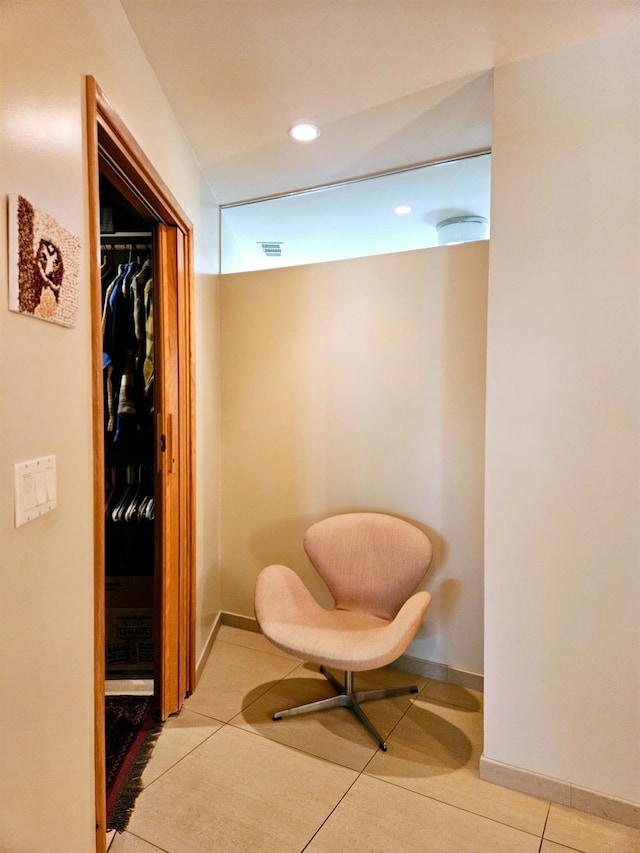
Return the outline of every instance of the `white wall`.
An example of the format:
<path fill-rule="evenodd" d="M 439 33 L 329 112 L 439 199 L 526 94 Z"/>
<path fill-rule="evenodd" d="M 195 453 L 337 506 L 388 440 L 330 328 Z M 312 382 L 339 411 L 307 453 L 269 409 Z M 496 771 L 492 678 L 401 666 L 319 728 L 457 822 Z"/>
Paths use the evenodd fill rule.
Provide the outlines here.
<path fill-rule="evenodd" d="M 93 640 L 93 576 L 92 441 L 88 217 L 84 114 L 84 75 L 93 74 L 195 225 L 199 354 L 210 363 L 198 375 L 198 399 L 205 399 L 215 385 L 217 211 L 180 128 L 157 83 L 117 0 L 42 2 L 4 0 L 0 6 L 1 106 L 0 151 L 0 193 L 21 193 L 77 235 L 81 242 L 79 325 L 71 330 L 8 312 L 6 203 L 0 203 L 0 460 L 0 681 L 3 693 L 0 714 L 0 850 L 4 853 L 85 853 L 94 847 Z M 217 403 L 207 402 L 198 414 L 198 451 L 210 471 L 199 471 L 199 528 L 198 553 L 199 589 L 208 588 L 207 604 L 199 603 L 199 619 L 205 622 L 217 604 L 217 493 L 202 487 L 205 481 L 217 481 Z M 59 507 L 48 515 L 16 530 L 13 523 L 12 464 L 48 453 L 57 454 Z"/>
<path fill-rule="evenodd" d="M 485 757 L 640 804 L 640 618 L 639 465 L 640 359 L 639 343 L 640 231 L 640 41 L 635 35 L 578 46 L 495 70 L 492 204 L 488 333 L 485 552 L 486 608 Z"/>
<path fill-rule="evenodd" d="M 434 598 L 422 630 L 408 654 L 476 673 L 482 673 L 484 401 L 488 243 L 470 244 L 221 277 L 222 400 L 222 608 L 253 616 L 253 593 L 257 572 L 267 564 L 280 561 L 297 569 L 326 605 L 330 600 L 302 552 L 302 535 L 309 525 L 324 515 L 366 508 L 405 516 L 426 528 L 435 547 L 434 567 L 425 584 Z"/>

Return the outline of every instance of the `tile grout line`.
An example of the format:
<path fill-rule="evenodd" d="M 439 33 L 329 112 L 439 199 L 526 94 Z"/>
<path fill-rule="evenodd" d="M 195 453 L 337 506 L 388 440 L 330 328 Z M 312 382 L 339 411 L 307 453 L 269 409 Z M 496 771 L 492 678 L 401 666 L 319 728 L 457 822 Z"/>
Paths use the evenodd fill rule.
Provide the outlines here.
<path fill-rule="evenodd" d="M 239 711 L 233 714 L 230 720 L 224 722 L 229 723 L 237 716 L 242 713 L 265 696 L 267 693 L 276 688 L 292 674 L 297 669 L 303 664 L 299 662 L 281 678 L 276 680 L 265 690 L 257 696 L 246 705 L 241 705 Z"/>
<path fill-rule="evenodd" d="M 403 791 L 416 794 L 420 796 L 451 807 L 466 813 L 518 831 L 534 837 L 538 837 L 538 833 L 532 833 L 528 831 L 496 819 L 462 807 L 430 795 L 411 789 L 366 772 L 371 763 L 377 756 L 377 750 L 368 761 L 359 775 L 365 775 L 369 778 L 388 784 Z M 410 704 L 398 721 L 393 727 L 387 737 L 391 736 L 399 724 L 410 711 L 420 696 L 427 685 L 425 684 L 421 690 L 412 699 Z M 551 803 L 547 803 L 547 813 L 542 833 L 540 836 L 540 848 L 544 838 L 544 831 L 549 814 Z M 470 710 L 460 706 L 452 705 L 442 702 L 438 703 L 445 707 L 449 707 L 459 710 Z M 431 702 L 426 696 L 424 701 Z M 470 713 L 482 713 L 479 711 L 473 711 Z"/>
<path fill-rule="evenodd" d="M 314 760 L 328 764 L 334 767 L 361 775 L 363 771 L 334 761 L 331 759 L 308 752 L 300 747 L 291 745 L 275 739 L 270 738 L 260 732 L 253 729 L 235 725 L 230 721 L 222 725 L 230 725 L 235 731 L 239 731 L 253 736 L 258 737 L 283 749 L 292 751 L 298 753 Z"/>
<path fill-rule="evenodd" d="M 303 847 L 301 848 L 300 853 L 304 853 L 304 852 L 323 828 L 334 813 L 361 777 L 364 771 L 359 771 L 356 777 L 344 793 L 330 810 L 329 812 Z M 343 765 L 338 765 L 334 762 L 328 762 L 339 767 Z"/>
<path fill-rule="evenodd" d="M 551 807 L 551 803 L 549 802 L 542 831 L 540 838 L 540 842 L 538 850 L 538 853 L 541 853 L 543 844 L 544 844 L 544 839 L 546 828 L 548 821 Z"/>
<path fill-rule="evenodd" d="M 145 844 L 149 844 L 155 849 L 159 850 L 162 853 L 171 853 L 171 851 L 164 847 L 160 847 L 154 842 L 152 842 L 137 834 L 127 829 L 126 828 L 123 834 L 122 832 L 123 836 L 125 833 L 131 836 L 140 840 Z"/>
<path fill-rule="evenodd" d="M 366 775 L 370 779 L 389 785 L 402 791 L 429 800 L 439 803 L 462 812 L 513 830 L 534 838 L 540 837 L 538 833 L 527 830 L 477 812 L 438 798 L 410 788 L 405 787 L 387 779 L 372 775 L 362 771 L 362 775 Z M 581 853 L 581 851 L 576 852 Z"/>
<path fill-rule="evenodd" d="M 226 723 L 216 720 L 220 725 L 218 729 L 210 734 L 176 761 L 164 770 L 159 775 L 146 785 L 144 787 L 141 793 L 145 792 L 166 775 L 169 771 L 173 769 L 185 759 L 216 735 L 226 724 Z M 210 720 L 214 718 L 206 718 Z"/>
<path fill-rule="evenodd" d="M 410 700 L 408 706 L 390 730 L 388 734 L 385 738 L 385 744 L 387 739 L 391 737 L 393 733 L 412 708 L 426 686 L 426 683 Z M 369 765 L 377 755 L 377 750 L 371 757 L 363 769 L 364 774 Z"/>
<path fill-rule="evenodd" d="M 305 663 L 305 661 L 288 654 L 277 651 L 272 651 L 268 649 L 261 649 L 248 645 L 234 641 L 230 639 L 219 638 L 215 642 L 223 643 L 244 649 L 250 651 L 266 654 L 283 659 L 293 659 L 300 663 Z"/>
<path fill-rule="evenodd" d="M 273 680 L 270 686 L 245 705 L 241 705 L 238 711 L 234 712 L 230 719 L 222 721 L 216 718 L 210 716 L 200 711 L 192 710 L 193 713 L 198 713 L 202 716 L 215 720 L 223 725 L 231 723 L 230 721 L 260 700 L 269 692 L 274 689 L 285 680 L 297 669 L 305 662 L 297 661 L 295 665 L 281 678 Z M 236 644 L 230 644 L 243 649 L 247 650 L 247 647 Z M 249 648 L 248 651 L 260 651 Z M 285 657 L 279 656 L 283 659 Z M 274 657 L 278 657 L 276 654 Z"/>

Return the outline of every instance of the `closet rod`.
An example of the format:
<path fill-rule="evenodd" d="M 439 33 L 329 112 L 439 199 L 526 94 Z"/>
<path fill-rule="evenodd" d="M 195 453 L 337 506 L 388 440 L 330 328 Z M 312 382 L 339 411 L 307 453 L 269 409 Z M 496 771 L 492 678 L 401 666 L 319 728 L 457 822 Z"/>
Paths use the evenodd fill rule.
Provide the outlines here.
<path fill-rule="evenodd" d="M 108 251 L 118 252 L 129 251 L 127 252 L 139 251 L 143 251 L 150 254 L 152 249 L 152 244 L 136 242 L 132 243 L 101 243 L 100 247 L 101 251 L 110 252 Z"/>
<path fill-rule="evenodd" d="M 119 239 L 142 238 L 148 240 L 152 239 L 153 234 L 149 231 L 116 231 L 102 232 L 101 237 L 102 243 L 114 239 Z"/>

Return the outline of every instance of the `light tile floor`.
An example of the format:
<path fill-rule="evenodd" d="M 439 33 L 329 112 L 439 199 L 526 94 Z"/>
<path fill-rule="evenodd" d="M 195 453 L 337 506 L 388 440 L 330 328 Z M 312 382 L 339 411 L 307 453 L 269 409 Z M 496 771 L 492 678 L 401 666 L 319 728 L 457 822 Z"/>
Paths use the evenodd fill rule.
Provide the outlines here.
<path fill-rule="evenodd" d="M 113 838 L 109 853 L 318 853 L 331 853 L 344 847 L 356 853 L 617 853 L 640 853 L 640 831 L 486 783 L 478 777 L 478 760 L 482 751 L 482 694 L 386 668 L 356 679 L 356 684 L 418 684 L 420 693 L 368 704 L 367 712 L 389 743 L 384 754 L 347 709 L 340 709 L 272 722 L 274 711 L 333 694 L 331 688 L 317 669 L 275 649 L 263 636 L 226 626 L 221 629 L 194 695 L 165 725 L 143 777 L 144 786 L 126 832 Z"/>

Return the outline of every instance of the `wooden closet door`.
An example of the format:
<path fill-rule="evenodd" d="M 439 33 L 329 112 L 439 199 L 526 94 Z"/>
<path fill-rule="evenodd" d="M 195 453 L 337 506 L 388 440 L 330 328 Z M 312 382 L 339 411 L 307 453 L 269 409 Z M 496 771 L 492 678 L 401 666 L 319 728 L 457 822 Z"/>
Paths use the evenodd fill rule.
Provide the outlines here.
<path fill-rule="evenodd" d="M 105 687 L 104 432 L 102 357 L 102 301 L 101 297 L 99 176 L 101 169 L 135 209 L 156 223 L 157 246 L 154 277 L 154 332 L 156 340 L 154 402 L 157 416 L 156 533 L 156 659 L 156 692 L 163 718 L 180 709 L 185 696 L 195 688 L 195 417 L 192 228 L 191 222 L 92 76 L 86 77 L 87 156 L 89 194 L 90 250 L 95 263 L 91 265 L 92 305 L 94 492 L 94 626 L 95 662 L 94 668 L 96 851 L 103 852 L 106 845 L 104 691 Z"/>
<path fill-rule="evenodd" d="M 180 278 L 184 277 L 184 250 L 182 234 L 178 228 L 159 224 L 157 230 L 157 257 L 154 276 L 154 346 L 155 354 L 154 401 L 156 421 L 156 453 L 157 465 L 156 488 L 156 548 L 157 556 L 156 585 L 156 636 L 159 640 L 156 662 L 161 714 L 163 719 L 180 709 L 186 693 L 181 679 L 182 635 L 181 625 L 180 494 L 181 435 L 180 428 L 180 364 L 178 299 Z"/>

